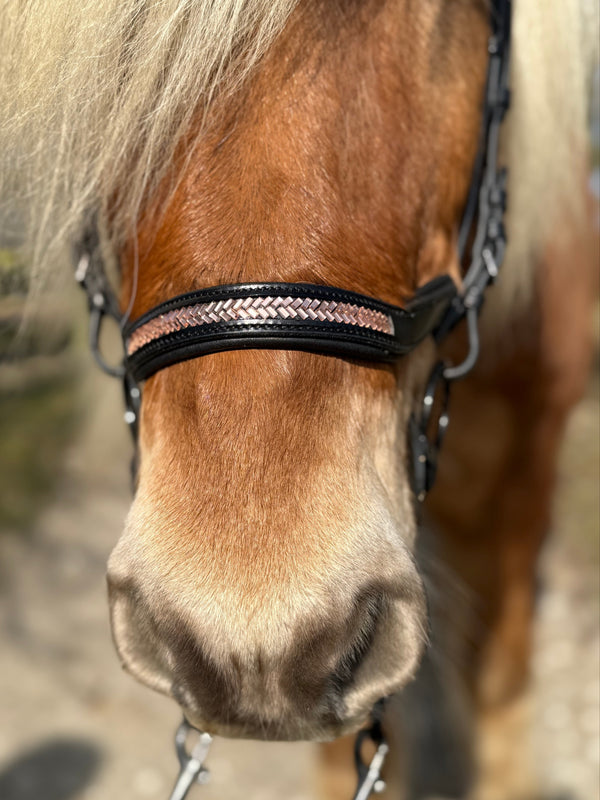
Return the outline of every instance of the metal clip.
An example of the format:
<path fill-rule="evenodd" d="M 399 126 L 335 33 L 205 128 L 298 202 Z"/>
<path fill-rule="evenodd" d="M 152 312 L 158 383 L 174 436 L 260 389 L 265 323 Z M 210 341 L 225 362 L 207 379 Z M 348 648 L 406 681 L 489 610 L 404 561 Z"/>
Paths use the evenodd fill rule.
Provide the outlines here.
<path fill-rule="evenodd" d="M 131 432 L 134 442 L 137 442 L 138 432 L 139 416 L 141 404 L 141 391 L 138 385 L 128 371 L 124 369 L 123 380 L 123 385 L 125 405 L 124 421 L 127 423 Z"/>
<path fill-rule="evenodd" d="M 389 747 L 385 739 L 379 722 L 374 722 L 372 726 L 359 732 L 355 745 L 355 761 L 358 774 L 358 786 L 353 800 L 367 800 L 372 793 L 379 794 L 386 789 L 386 783 L 381 777 L 381 772 L 386 755 L 389 751 Z M 376 746 L 376 751 L 368 766 L 362 759 L 361 750 L 365 739 L 370 739 Z"/>
<path fill-rule="evenodd" d="M 120 378 L 124 378 L 125 374 L 125 367 L 122 363 L 114 366 L 107 363 L 102 354 L 100 346 L 100 333 L 103 321 L 107 314 L 105 306 L 100 304 L 94 296 L 94 304 L 90 309 L 89 342 L 94 359 L 99 367 L 107 374 L 112 377 Z"/>
<path fill-rule="evenodd" d="M 168 800 L 185 800 L 190 789 L 194 783 L 202 785 L 208 782 L 210 776 L 209 772 L 203 765 L 212 742 L 212 737 L 207 733 L 199 733 L 199 738 L 189 754 L 186 750 L 186 744 L 189 733 L 194 730 L 184 718 L 175 735 L 175 747 L 180 766 L 180 771 L 175 786 Z"/>

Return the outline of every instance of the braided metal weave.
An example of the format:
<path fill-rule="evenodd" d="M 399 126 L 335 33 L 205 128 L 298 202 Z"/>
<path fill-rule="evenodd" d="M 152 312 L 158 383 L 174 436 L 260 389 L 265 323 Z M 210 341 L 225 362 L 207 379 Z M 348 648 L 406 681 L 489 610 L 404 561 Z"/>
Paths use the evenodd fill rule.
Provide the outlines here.
<path fill-rule="evenodd" d="M 391 335 L 394 333 L 393 319 L 387 314 L 362 306 L 347 303 L 311 298 L 280 297 L 250 297 L 196 304 L 169 311 L 149 321 L 133 331 L 127 342 L 127 352 L 130 356 L 143 347 L 161 337 L 184 329 L 224 322 L 241 321 L 258 322 L 277 319 L 335 323 L 363 327 Z"/>

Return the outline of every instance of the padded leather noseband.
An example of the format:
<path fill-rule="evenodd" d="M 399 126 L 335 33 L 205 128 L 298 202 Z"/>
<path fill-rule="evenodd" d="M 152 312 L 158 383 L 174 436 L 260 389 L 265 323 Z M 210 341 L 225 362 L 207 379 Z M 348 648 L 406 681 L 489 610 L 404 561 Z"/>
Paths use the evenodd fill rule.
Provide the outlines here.
<path fill-rule="evenodd" d="M 419 290 L 404 309 L 364 295 L 332 287 L 300 283 L 269 283 L 224 285 L 185 294 L 160 304 L 124 329 L 128 368 L 136 381 L 145 380 L 157 371 L 173 364 L 203 355 L 234 349 L 293 349 L 378 362 L 390 362 L 411 351 L 436 328 L 451 302 L 457 295 L 455 283 L 446 274 L 429 282 Z"/>

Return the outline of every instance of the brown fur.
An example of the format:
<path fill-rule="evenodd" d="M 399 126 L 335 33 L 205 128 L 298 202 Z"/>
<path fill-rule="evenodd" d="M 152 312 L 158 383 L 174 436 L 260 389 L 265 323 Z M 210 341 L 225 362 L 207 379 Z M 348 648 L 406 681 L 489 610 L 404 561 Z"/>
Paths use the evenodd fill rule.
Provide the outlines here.
<path fill-rule="evenodd" d="M 528 761 L 528 717 L 526 696 L 536 600 L 538 556 L 550 527 L 557 457 L 568 414 L 585 389 L 592 349 L 591 320 L 599 289 L 595 263 L 596 239 L 587 217 L 574 217 L 565 207 L 562 226 L 548 245 L 537 269 L 535 299 L 528 311 L 515 321 L 519 334 L 508 345 L 501 332 L 487 337 L 480 366 L 468 380 L 457 386 L 452 402 L 453 421 L 440 468 L 440 480 L 429 500 L 429 506 L 442 535 L 446 562 L 469 588 L 476 627 L 470 630 L 469 644 L 464 652 L 464 678 L 468 682 L 481 718 L 477 747 L 483 759 L 477 798 L 522 797 L 534 781 L 532 766 Z M 572 263 L 576 276 L 564 269 L 565 263 Z"/>
<path fill-rule="evenodd" d="M 134 319 L 162 298 L 205 285 L 246 280 L 326 281 L 400 303 L 434 275 L 450 271 L 458 277 L 455 249 L 456 221 L 463 204 L 476 147 L 486 48 L 481 48 L 487 28 L 485 16 L 478 3 L 462 2 L 415 14 L 402 10 L 404 4 L 361 3 L 349 17 L 333 6 L 315 12 L 309 3 L 275 46 L 253 83 L 233 105 L 233 115 L 215 105 L 215 130 L 201 142 L 157 231 L 151 211 L 139 231 L 136 251 L 142 271 L 132 312 Z M 444 58 L 436 47 L 442 18 L 447 37 Z M 124 271 L 123 298 L 129 298 L 133 271 L 130 265 Z M 465 64 L 465 47 L 473 51 Z"/>

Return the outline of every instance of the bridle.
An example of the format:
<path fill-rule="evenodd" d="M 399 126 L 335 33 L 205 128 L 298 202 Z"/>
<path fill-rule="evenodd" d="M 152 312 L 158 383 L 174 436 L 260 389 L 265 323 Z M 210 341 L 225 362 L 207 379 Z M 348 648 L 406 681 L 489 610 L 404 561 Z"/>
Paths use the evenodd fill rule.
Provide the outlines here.
<path fill-rule="evenodd" d="M 479 352 L 479 316 L 487 288 L 496 280 L 507 243 L 503 223 L 506 204 L 506 170 L 498 167 L 500 128 L 510 101 L 509 78 L 512 0 L 491 0 L 491 36 L 488 42 L 489 57 L 479 146 L 458 239 L 459 261 L 469 264 L 460 293 L 449 276 L 439 276 L 419 289 L 404 309 L 364 295 L 329 286 L 300 283 L 271 283 L 223 285 L 183 294 L 162 303 L 131 323 L 122 314 L 103 267 L 96 226 L 91 222 L 76 249 L 76 277 L 87 295 L 90 314 L 90 346 L 98 365 L 108 374 L 123 380 L 126 410 L 125 417 L 137 446 L 141 394 L 140 383 L 168 366 L 208 354 L 239 349 L 276 349 L 297 350 L 387 364 L 414 350 L 430 334 L 438 345 L 463 320 L 467 320 L 468 354 L 458 366 L 438 361 L 429 376 L 420 412 L 411 416 L 409 431 L 413 486 L 416 498 L 421 503 L 435 481 L 438 453 L 449 421 L 447 407 L 451 382 L 465 376 L 475 365 Z M 384 785 L 379 776 L 387 748 L 381 727 L 382 700 L 375 707 L 371 726 L 358 733 L 355 757 L 359 781 L 354 800 L 366 800 L 373 791 L 381 791 Z M 171 800 L 183 799 L 194 782 L 204 783 L 208 774 L 203 764 L 211 738 L 204 733 L 190 754 L 185 747 L 190 727 L 185 720 L 176 735 L 176 748 L 182 769 Z M 100 352 L 100 331 L 105 317 L 114 318 L 123 334 L 124 357 L 120 366 L 109 366 Z M 361 746 L 369 738 L 377 749 L 369 766 L 362 761 Z"/>

